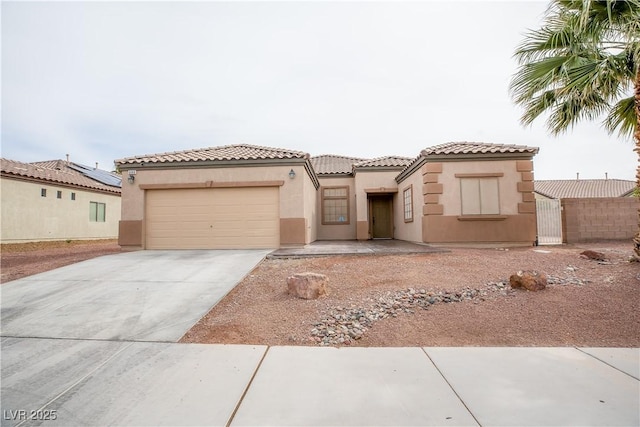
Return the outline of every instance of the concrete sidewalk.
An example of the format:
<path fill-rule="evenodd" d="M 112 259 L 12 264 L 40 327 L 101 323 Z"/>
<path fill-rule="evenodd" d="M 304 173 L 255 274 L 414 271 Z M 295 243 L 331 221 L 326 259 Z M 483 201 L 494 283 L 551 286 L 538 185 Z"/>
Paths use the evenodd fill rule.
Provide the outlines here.
<path fill-rule="evenodd" d="M 22 338 L 2 338 L 2 426 L 50 425 L 71 426 L 295 425 L 314 426 L 354 425 L 453 425 L 535 425 L 539 426 L 580 425 L 634 426 L 640 424 L 640 349 L 574 348 L 353 348 L 245 346 Z"/>

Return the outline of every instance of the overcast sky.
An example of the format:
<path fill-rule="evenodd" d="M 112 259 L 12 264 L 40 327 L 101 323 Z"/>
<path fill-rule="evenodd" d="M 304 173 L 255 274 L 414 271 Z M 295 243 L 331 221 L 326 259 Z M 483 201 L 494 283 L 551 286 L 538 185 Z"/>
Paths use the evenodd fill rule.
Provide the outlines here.
<path fill-rule="evenodd" d="M 634 179 L 636 163 L 632 141 L 608 136 L 599 124 L 583 123 L 561 137 L 548 136 L 543 120 L 526 129 L 519 124 L 520 109 L 509 99 L 508 84 L 517 66 L 511 55 L 526 29 L 539 27 L 548 2 L 188 2 L 59 2 L 1 2 L 2 33 L 2 157 L 27 162 L 64 158 L 68 152 L 72 161 L 111 170 L 114 159 L 143 154 L 243 143 L 301 150 L 313 155 L 336 154 L 368 158 L 393 154 L 415 158 L 424 147 L 452 141 L 473 141 L 540 146 L 535 162 L 536 179 L 591 178 Z"/>

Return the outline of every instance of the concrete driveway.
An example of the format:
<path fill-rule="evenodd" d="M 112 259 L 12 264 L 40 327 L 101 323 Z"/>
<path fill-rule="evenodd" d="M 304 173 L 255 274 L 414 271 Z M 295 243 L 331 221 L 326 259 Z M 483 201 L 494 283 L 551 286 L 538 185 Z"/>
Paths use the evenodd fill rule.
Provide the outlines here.
<path fill-rule="evenodd" d="M 195 323 L 205 314 L 266 256 L 269 250 L 226 250 L 222 251 L 139 251 L 101 257 L 7 283 L 1 286 L 1 336 L 6 337 L 27 337 L 176 342 Z"/>

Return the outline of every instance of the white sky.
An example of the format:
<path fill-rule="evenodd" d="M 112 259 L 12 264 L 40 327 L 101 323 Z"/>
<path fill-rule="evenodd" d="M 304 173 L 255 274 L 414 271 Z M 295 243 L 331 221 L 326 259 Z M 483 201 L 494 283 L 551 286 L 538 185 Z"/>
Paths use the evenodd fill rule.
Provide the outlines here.
<path fill-rule="evenodd" d="M 583 123 L 561 137 L 548 136 L 543 120 L 525 129 L 519 123 L 520 109 L 512 104 L 507 87 L 517 65 L 511 56 L 526 29 L 539 27 L 547 2 L 187 2 L 61 2 L 2 2 L 2 157 L 27 162 L 63 158 L 69 152 L 72 161 L 111 170 L 114 159 L 136 155 L 240 143 L 245 143 L 300 150 L 314 155 L 335 154 L 363 157 L 390 155 L 417 156 L 422 148 L 451 141 L 473 141 L 540 146 L 540 153 L 535 159 L 536 179 L 588 178 L 634 179 L 637 160 L 632 141 L 608 136 L 598 123 Z"/>

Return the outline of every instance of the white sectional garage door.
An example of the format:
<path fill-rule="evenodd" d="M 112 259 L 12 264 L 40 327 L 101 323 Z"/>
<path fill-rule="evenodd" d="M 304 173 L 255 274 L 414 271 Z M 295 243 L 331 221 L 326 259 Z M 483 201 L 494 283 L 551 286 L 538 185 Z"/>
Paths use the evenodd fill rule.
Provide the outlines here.
<path fill-rule="evenodd" d="M 244 188 L 173 189 L 161 190 L 147 190 L 146 195 L 146 249 L 229 249 L 252 248 L 279 248 L 279 187 L 249 187 Z"/>

